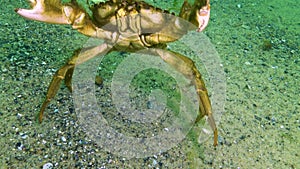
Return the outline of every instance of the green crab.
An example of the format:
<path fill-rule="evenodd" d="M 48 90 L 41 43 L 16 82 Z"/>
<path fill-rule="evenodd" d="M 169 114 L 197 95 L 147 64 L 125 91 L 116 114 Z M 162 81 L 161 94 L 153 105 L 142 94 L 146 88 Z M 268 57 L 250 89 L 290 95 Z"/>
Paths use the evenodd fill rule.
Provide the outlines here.
<path fill-rule="evenodd" d="M 169 18 L 165 14 L 169 12 L 150 5 L 142 1 L 132 0 L 110 0 L 105 2 L 101 2 L 90 6 L 91 15 L 74 0 L 68 3 L 64 3 L 59 0 L 29 0 L 31 5 L 32 9 L 23 9 L 19 8 L 15 10 L 21 16 L 28 19 L 54 24 L 66 24 L 70 25 L 79 32 L 90 37 L 103 39 L 105 43 L 92 48 L 86 49 L 82 53 L 76 52 L 70 60 L 55 73 L 47 92 L 46 98 L 41 107 L 38 118 L 39 122 L 42 122 L 44 112 L 47 106 L 58 91 L 61 81 L 64 80 L 67 87 L 72 91 L 71 81 L 75 65 L 82 63 L 94 57 L 99 54 L 114 51 L 134 52 L 142 49 L 146 49 L 155 54 L 160 56 L 165 62 L 169 64 L 191 81 L 197 92 L 199 103 L 199 112 L 198 116 L 195 120 L 196 123 L 205 116 L 207 116 L 208 121 L 214 133 L 214 146 L 217 145 L 218 134 L 213 115 L 209 96 L 203 80 L 193 61 L 187 57 L 175 52 L 166 49 L 166 44 L 178 40 L 190 29 L 178 18 L 182 18 L 190 22 L 198 27 L 197 31 L 203 31 L 208 24 L 210 13 L 210 7 L 209 0 L 195 0 L 193 6 L 186 0 L 183 3 L 178 17 Z"/>

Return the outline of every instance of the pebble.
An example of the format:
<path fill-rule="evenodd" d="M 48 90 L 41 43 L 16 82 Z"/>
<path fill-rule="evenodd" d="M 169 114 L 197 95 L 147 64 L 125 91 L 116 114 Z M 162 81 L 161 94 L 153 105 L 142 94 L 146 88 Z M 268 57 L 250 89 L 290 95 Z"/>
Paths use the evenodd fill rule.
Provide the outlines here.
<path fill-rule="evenodd" d="M 22 143 L 18 142 L 16 145 L 16 148 L 19 150 L 23 150 L 24 145 Z"/>
<path fill-rule="evenodd" d="M 8 69 L 4 68 L 5 69 L 2 69 L 3 74 L 4 73 L 8 72 Z"/>
<path fill-rule="evenodd" d="M 43 165 L 43 169 L 52 169 L 53 168 L 53 164 L 51 163 L 47 163 Z"/>
<path fill-rule="evenodd" d="M 17 114 L 17 118 L 21 118 L 23 115 L 19 113 Z"/>
<path fill-rule="evenodd" d="M 24 133 L 20 133 L 22 139 L 26 139 L 28 136 Z"/>
<path fill-rule="evenodd" d="M 251 63 L 247 61 L 246 63 L 245 61 L 245 65 L 251 65 Z"/>
<path fill-rule="evenodd" d="M 157 161 L 155 160 L 153 160 L 153 166 L 157 165 Z"/>

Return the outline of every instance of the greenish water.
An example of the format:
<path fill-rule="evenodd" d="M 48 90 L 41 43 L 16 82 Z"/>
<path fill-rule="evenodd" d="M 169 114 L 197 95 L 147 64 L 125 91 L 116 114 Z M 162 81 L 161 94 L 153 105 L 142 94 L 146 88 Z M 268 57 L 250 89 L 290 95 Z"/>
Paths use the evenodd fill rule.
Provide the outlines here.
<path fill-rule="evenodd" d="M 39 125 L 34 118 L 42 103 L 53 74 L 61 66 L 70 58 L 74 50 L 82 47 L 87 38 L 68 26 L 47 24 L 26 20 L 15 14 L 14 9 L 18 7 L 28 7 L 25 0 L 1 3 L 2 10 L 0 23 L 1 27 L 0 66 L 1 77 L 0 90 L 0 135 L 0 167 L 5 168 L 40 168 L 47 163 L 51 163 L 57 168 L 140 168 L 300 168 L 299 164 L 300 126 L 299 116 L 300 110 L 300 56 L 299 52 L 300 44 L 300 19 L 299 2 L 292 0 L 283 1 L 275 0 L 270 2 L 266 0 L 244 1 L 223 1 L 217 0 L 211 1 L 211 19 L 209 25 L 204 32 L 208 36 L 218 52 L 226 75 L 226 97 L 225 110 L 218 124 L 219 134 L 219 144 L 215 149 L 212 145 L 212 138 L 201 144 L 197 143 L 198 135 L 201 129 L 201 124 L 197 124 L 187 136 L 185 140 L 170 150 L 157 155 L 145 158 L 127 159 L 108 152 L 98 145 L 79 127 L 71 93 L 62 84 L 60 90 L 46 110 L 45 121 Z M 98 72 L 104 79 L 103 87 L 96 90 L 96 95 L 99 103 L 103 106 L 109 121 L 118 127 L 118 130 L 133 134 L 130 130 L 140 131 L 141 128 L 124 123 L 120 117 L 114 117 L 110 96 L 111 92 L 109 88 L 110 81 L 117 66 L 128 54 L 117 53 L 105 60 Z M 143 96 L 149 93 L 149 88 L 154 89 L 160 87 L 175 99 L 168 101 L 169 105 L 176 104 L 178 97 L 171 78 L 154 71 L 147 74 L 140 74 L 133 82 L 137 89 L 133 94 L 140 105 L 148 105 Z M 182 1 L 178 0 L 171 4 L 166 1 L 148 1 L 153 5 L 178 12 Z M 198 67 L 207 82 L 208 79 L 204 68 Z M 166 84 L 164 80 L 171 82 Z"/>

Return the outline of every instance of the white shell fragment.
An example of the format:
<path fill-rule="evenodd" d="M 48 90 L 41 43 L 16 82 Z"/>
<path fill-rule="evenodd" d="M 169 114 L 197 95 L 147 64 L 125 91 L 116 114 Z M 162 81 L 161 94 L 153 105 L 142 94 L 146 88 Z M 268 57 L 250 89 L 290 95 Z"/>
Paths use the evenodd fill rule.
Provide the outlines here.
<path fill-rule="evenodd" d="M 53 168 L 53 164 L 51 163 L 47 163 L 43 165 L 43 169 L 52 169 Z"/>

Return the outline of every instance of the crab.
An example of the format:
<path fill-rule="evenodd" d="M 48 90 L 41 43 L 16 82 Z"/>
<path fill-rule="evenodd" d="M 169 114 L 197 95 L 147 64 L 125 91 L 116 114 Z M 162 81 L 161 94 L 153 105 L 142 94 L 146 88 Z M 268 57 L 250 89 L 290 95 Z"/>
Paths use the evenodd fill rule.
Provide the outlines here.
<path fill-rule="evenodd" d="M 31 5 L 32 9 L 23 9 L 19 8 L 15 10 L 21 16 L 28 19 L 54 24 L 66 24 L 70 25 L 79 32 L 90 37 L 103 39 L 105 43 L 95 47 L 86 49 L 81 53 L 75 52 L 71 59 L 55 73 L 49 86 L 46 97 L 42 105 L 38 115 L 38 119 L 41 124 L 44 112 L 47 106 L 54 97 L 58 91 L 62 80 L 64 80 L 66 86 L 72 92 L 71 80 L 75 65 L 82 63 L 94 57 L 99 54 L 114 51 L 132 52 L 145 49 L 161 57 L 165 62 L 169 64 L 191 81 L 195 88 L 198 96 L 199 104 L 199 112 L 197 117 L 195 123 L 206 116 L 214 134 L 214 147 L 217 143 L 218 133 L 212 111 L 211 104 L 205 84 L 193 61 L 189 58 L 180 54 L 166 49 L 167 43 L 176 41 L 184 35 L 189 29 L 181 20 L 175 18 L 182 18 L 198 27 L 195 31 L 202 32 L 208 23 L 210 14 L 210 7 L 209 0 L 195 0 L 193 6 L 186 0 L 183 3 L 178 17 L 167 18 L 165 14 L 169 12 L 150 5 L 146 2 L 134 0 L 111 0 L 90 5 L 90 14 L 74 0 L 68 3 L 64 3 L 59 0 L 29 0 Z M 148 33 L 149 30 L 154 31 L 154 33 Z M 111 25 L 106 27 L 104 25 Z"/>

